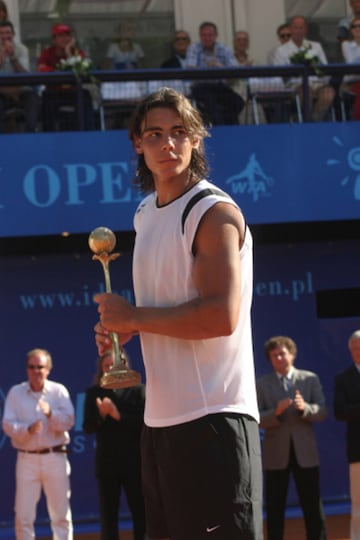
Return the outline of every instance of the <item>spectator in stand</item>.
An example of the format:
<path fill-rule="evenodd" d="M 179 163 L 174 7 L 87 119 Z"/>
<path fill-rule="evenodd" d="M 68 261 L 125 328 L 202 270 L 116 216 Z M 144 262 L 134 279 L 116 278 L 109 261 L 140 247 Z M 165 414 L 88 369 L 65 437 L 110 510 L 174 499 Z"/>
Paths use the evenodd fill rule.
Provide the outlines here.
<path fill-rule="evenodd" d="M 232 89 L 226 81 L 222 80 L 209 80 L 192 84 L 192 97 L 204 116 L 206 121 L 213 125 L 226 124 L 238 124 L 238 118 L 244 106 L 244 101 L 241 96 Z M 203 22 L 199 28 L 199 35 L 200 41 L 189 45 L 186 58 L 186 67 L 191 68 L 207 68 L 230 67 L 238 66 L 237 61 L 232 51 L 223 44 L 217 41 L 218 32 L 217 27 L 213 22 Z"/>
<path fill-rule="evenodd" d="M 64 85 L 50 85 L 50 83 L 42 93 L 42 119 L 43 131 L 47 131 L 65 130 L 70 129 L 74 130 L 78 129 L 77 114 L 78 104 L 78 96 L 76 87 L 68 84 Z M 57 23 L 52 28 L 52 40 L 53 44 L 42 51 L 38 60 L 38 71 L 43 72 L 52 72 L 60 70 L 59 64 L 62 59 L 70 59 L 71 57 L 78 56 L 85 58 L 85 53 L 76 46 L 76 40 L 73 31 L 69 25 L 61 23 Z M 83 88 L 82 94 L 84 115 L 84 126 L 87 131 L 95 128 L 95 119 L 92 95 L 88 89 Z M 67 115 L 65 123 L 63 118 L 64 108 L 70 107 L 73 111 L 71 120 Z"/>
<path fill-rule="evenodd" d="M 242 30 L 240 31 L 236 31 L 234 36 L 233 45 L 234 55 L 239 65 L 245 67 L 254 65 L 254 60 L 249 57 L 248 51 L 250 43 L 250 38 L 248 32 Z M 240 95 L 246 104 L 239 116 L 239 124 L 248 124 L 253 122 L 253 107 L 250 99 L 248 101 L 248 80 L 245 78 L 240 78 L 235 80 L 231 84 L 232 88 Z M 261 119 L 261 123 L 265 123 L 264 112 L 260 104 L 258 107 L 258 112 Z"/>
<path fill-rule="evenodd" d="M 141 477 L 140 439 L 144 422 L 145 386 L 141 384 L 133 387 L 113 390 L 102 388 L 100 384 L 101 377 L 114 366 L 114 356 L 113 351 L 108 351 L 98 359 L 98 368 L 94 380 L 94 385 L 86 390 L 84 409 L 83 428 L 87 434 L 96 433 L 95 466 L 95 473 L 97 481 L 100 506 L 101 540 L 118 540 L 118 519 L 121 490 L 125 491 L 133 522 L 134 540 L 145 540 L 145 510 L 142 490 Z"/>
<path fill-rule="evenodd" d="M 254 65 L 254 59 L 250 58 L 248 52 L 250 41 L 248 32 L 244 31 L 236 31 L 234 37 L 234 55 L 239 65 L 244 66 L 250 66 Z"/>
<path fill-rule="evenodd" d="M 279 44 L 270 50 L 267 56 L 267 63 L 270 65 L 274 65 L 274 60 L 276 51 L 280 43 L 280 45 L 282 45 L 286 43 L 290 40 L 291 36 L 291 31 L 289 26 L 288 23 L 284 23 L 280 25 L 279 25 L 276 31 L 277 36 L 279 43 Z"/>
<path fill-rule="evenodd" d="M 272 371 L 257 380 L 257 391 L 260 416 L 260 426 L 265 430 L 263 452 L 265 483 L 268 540 L 282 540 L 284 532 L 284 521 L 286 501 L 290 475 L 293 475 L 304 517 L 307 540 L 326 540 L 325 518 L 320 493 L 319 457 L 313 423 L 325 420 L 327 413 L 324 394 L 318 376 L 312 372 L 295 368 L 294 363 L 297 353 L 296 343 L 288 336 L 274 336 L 265 342 L 264 348 L 266 356 L 272 367 Z"/>
<path fill-rule="evenodd" d="M 321 64 L 327 64 L 327 58 L 320 43 L 306 39 L 306 35 L 308 29 L 306 21 L 303 16 L 294 16 L 291 20 L 289 25 L 291 32 L 291 39 L 277 48 L 274 58 L 274 65 L 287 65 L 291 64 L 290 56 L 306 48 L 310 48 L 314 55 L 318 57 Z M 310 88 L 310 99 L 312 111 L 312 120 L 317 122 L 327 119 L 330 108 L 334 100 L 335 95 L 335 91 L 328 81 L 316 76 L 309 76 Z M 292 85 L 301 92 L 301 79 L 292 79 Z"/>
<path fill-rule="evenodd" d="M 34 132 L 37 126 L 39 107 L 39 99 L 35 90 L 31 87 L 13 86 L 10 87 L 0 86 L 0 133 L 5 132 L 5 115 L 6 111 L 20 106 L 24 112 L 24 118 L 25 124 L 24 128 L 26 132 Z M 9 21 L 3 19 L 0 23 L 0 76 L 30 71 L 29 52 L 26 46 L 14 40 L 15 34 L 13 24 Z"/>
<path fill-rule="evenodd" d="M 182 30 L 177 30 L 175 34 L 172 45 L 173 45 L 173 54 L 166 60 L 161 64 L 160 68 L 186 68 L 186 55 L 188 47 L 190 44 L 190 37 L 188 33 Z"/>
<path fill-rule="evenodd" d="M 8 20 L 8 11 L 6 3 L 2 0 L 0 0 L 0 21 L 3 21 Z"/>
<path fill-rule="evenodd" d="M 348 345 L 353 362 L 350 366 L 340 373 L 336 375 L 334 387 L 334 414 L 336 419 L 346 423 L 346 448 L 349 465 L 351 506 L 351 513 L 350 536 L 351 540 L 360 540 L 360 330 L 356 330 L 349 338 Z"/>
<path fill-rule="evenodd" d="M 360 64 L 360 15 L 352 19 L 350 27 L 350 31 L 351 39 L 342 41 L 341 45 L 344 61 L 349 64 Z M 352 120 L 360 120 L 360 83 L 359 76 L 353 75 L 349 75 L 344 78 L 344 83 L 341 90 L 349 92 L 354 95 L 355 98 L 352 110 Z"/>
<path fill-rule="evenodd" d="M 348 16 L 343 18 L 339 21 L 338 28 L 338 33 L 337 37 L 340 42 L 347 40 L 351 37 L 350 32 L 350 28 L 353 18 L 360 17 L 360 0 L 350 0 L 350 6 L 352 13 Z"/>
<path fill-rule="evenodd" d="M 67 456 L 67 446 L 70 442 L 69 431 L 74 425 L 74 409 L 67 389 L 61 384 L 48 379 L 52 366 L 52 358 L 47 350 L 36 348 L 27 353 L 26 358 L 27 381 L 17 384 L 10 389 L 5 401 L 2 425 L 5 433 L 10 437 L 12 445 L 17 451 L 16 472 L 15 517 L 15 531 L 17 540 L 35 539 L 34 523 L 36 515 L 36 508 L 43 488 L 46 500 L 53 537 L 57 540 L 73 540 L 73 530 L 70 503 L 70 466 Z"/>
<path fill-rule="evenodd" d="M 134 69 L 140 67 L 145 56 L 142 48 L 140 44 L 133 41 L 134 37 L 134 25 L 128 21 L 121 25 L 119 35 L 109 47 L 106 56 L 105 69 Z"/>

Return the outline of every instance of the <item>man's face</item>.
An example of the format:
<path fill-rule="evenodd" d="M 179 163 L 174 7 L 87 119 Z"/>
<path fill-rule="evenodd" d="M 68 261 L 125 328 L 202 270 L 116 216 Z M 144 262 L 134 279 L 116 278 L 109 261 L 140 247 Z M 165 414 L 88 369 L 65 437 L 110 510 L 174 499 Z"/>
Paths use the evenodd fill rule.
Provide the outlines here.
<path fill-rule="evenodd" d="M 286 375 L 288 373 L 294 362 L 294 356 L 285 346 L 281 346 L 269 351 L 268 356 L 274 370 L 278 373 L 282 375 Z"/>
<path fill-rule="evenodd" d="M 360 16 L 360 0 L 351 0 L 350 5 L 354 15 L 356 16 Z"/>
<path fill-rule="evenodd" d="M 281 44 L 287 43 L 290 40 L 291 36 L 291 31 L 290 27 L 285 27 L 281 29 L 280 29 L 278 33 L 278 37 Z"/>
<path fill-rule="evenodd" d="M 48 360 L 47 356 L 43 353 L 38 352 L 34 354 L 27 359 L 27 372 L 28 378 L 30 385 L 33 390 L 38 391 L 42 389 L 47 378 L 51 370 L 48 367 Z"/>
<path fill-rule="evenodd" d="M 66 47 L 72 40 L 73 39 L 70 33 L 60 33 L 53 36 L 53 41 L 55 45 L 56 46 L 62 49 L 65 49 Z"/>
<path fill-rule="evenodd" d="M 189 44 L 190 40 L 187 34 L 182 32 L 180 32 L 175 36 L 174 43 L 174 49 L 176 54 L 181 55 L 185 55 Z"/>
<path fill-rule="evenodd" d="M 360 339 L 352 339 L 349 344 L 349 347 L 352 358 L 355 364 L 359 365 L 360 367 Z"/>
<path fill-rule="evenodd" d="M 0 27 L 0 40 L 4 45 L 7 43 L 13 43 L 14 34 L 11 28 L 7 26 L 2 26 L 4 27 Z"/>
<path fill-rule="evenodd" d="M 291 35 L 291 37 L 295 43 L 298 42 L 303 42 L 301 41 L 305 38 L 307 31 L 307 25 L 304 19 L 300 17 L 295 17 L 297 18 L 294 18 L 290 25 Z"/>
<path fill-rule="evenodd" d="M 139 155 L 143 154 L 147 167 L 152 171 L 155 182 L 161 184 L 176 181 L 184 174 L 186 175 L 191 159 L 193 149 L 198 147 L 199 142 L 196 138 L 190 137 L 176 111 L 171 108 L 155 107 L 148 111 L 142 125 L 142 135 L 134 141 L 136 151 Z"/>
<path fill-rule="evenodd" d="M 200 30 L 199 34 L 200 40 L 202 44 L 205 49 L 209 49 L 213 47 L 216 41 L 217 37 L 217 33 L 213 27 L 211 26 L 205 26 Z"/>
<path fill-rule="evenodd" d="M 235 34 L 234 43 L 234 48 L 240 51 L 247 51 L 247 50 L 249 46 L 249 40 L 248 35 L 244 32 L 239 32 Z"/>

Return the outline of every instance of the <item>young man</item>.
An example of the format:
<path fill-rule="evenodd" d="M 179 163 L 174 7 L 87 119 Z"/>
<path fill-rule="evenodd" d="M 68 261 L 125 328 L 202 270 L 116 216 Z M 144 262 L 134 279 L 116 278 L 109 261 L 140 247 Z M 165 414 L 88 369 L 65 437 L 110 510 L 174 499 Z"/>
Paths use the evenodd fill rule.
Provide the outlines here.
<path fill-rule="evenodd" d="M 148 195 L 139 206 L 135 216 L 136 241 L 134 250 L 133 271 L 136 307 L 114 294 L 97 294 L 94 299 L 99 305 L 100 322 L 94 327 L 100 355 L 110 347 L 109 332 L 117 332 L 123 344 L 134 334 L 140 334 L 147 379 L 146 383 L 145 426 L 142 443 L 142 465 L 148 536 L 152 538 L 178 540 L 234 540 L 243 536 L 250 540 L 262 538 L 261 468 L 250 315 L 252 295 L 252 238 L 241 211 L 229 196 L 204 179 L 207 172 L 203 143 L 206 132 L 200 114 L 182 94 L 166 87 L 144 99 L 134 114 L 129 133 L 138 157 L 137 185 Z"/>
<path fill-rule="evenodd" d="M 260 415 L 260 425 L 265 431 L 263 453 L 264 461 L 268 540 L 279 540 L 283 539 L 285 510 L 290 474 L 293 474 L 300 502 L 304 515 L 307 540 L 326 540 L 325 518 L 320 495 L 319 458 L 313 423 L 324 420 L 327 414 L 324 395 L 318 376 L 312 372 L 295 368 L 294 363 L 297 352 L 297 346 L 291 338 L 284 336 L 274 336 L 265 342 L 265 353 L 272 366 L 273 370 L 259 379 L 257 383 L 257 390 Z"/>
<path fill-rule="evenodd" d="M 3 425 L 4 432 L 11 438 L 12 445 L 18 451 L 16 469 L 15 526 L 16 538 L 20 540 L 35 538 L 34 526 L 36 507 L 43 488 L 47 503 L 53 535 L 57 540 L 73 540 L 73 531 L 70 504 L 70 465 L 67 458 L 67 446 L 70 441 L 68 432 L 74 424 L 74 410 L 68 391 L 62 384 L 48 380 L 52 365 L 51 353 L 43 349 L 36 348 L 28 352 L 26 357 L 27 381 L 12 387 L 7 395 L 4 408 Z"/>
<path fill-rule="evenodd" d="M 343 371 L 336 375 L 334 389 L 334 415 L 337 420 L 345 422 L 347 430 L 346 438 L 347 456 L 349 464 L 351 508 L 351 540 L 360 540 L 360 330 L 357 330 L 351 334 L 348 344 L 353 363 Z"/>

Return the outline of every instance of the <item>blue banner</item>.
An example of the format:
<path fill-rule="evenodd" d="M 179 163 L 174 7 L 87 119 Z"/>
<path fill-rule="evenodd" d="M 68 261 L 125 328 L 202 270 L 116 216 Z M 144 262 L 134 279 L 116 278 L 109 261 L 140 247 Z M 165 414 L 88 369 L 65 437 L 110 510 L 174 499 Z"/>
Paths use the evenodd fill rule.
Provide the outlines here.
<path fill-rule="evenodd" d="M 211 170 L 210 179 L 234 197 L 243 209 L 250 224 L 257 224 L 358 219 L 360 215 L 360 152 L 358 123 L 299 124 L 291 125 L 214 127 L 206 144 Z M 5 237 L 34 235 L 89 232 L 98 226 L 105 225 L 117 231 L 133 229 L 132 217 L 140 197 L 131 184 L 137 159 L 125 131 L 91 132 L 1 136 L 0 175 L 0 235 Z"/>
<path fill-rule="evenodd" d="M 97 355 L 94 338 L 93 327 L 97 320 L 97 308 L 92 299 L 94 293 L 104 290 L 102 269 L 99 261 L 93 261 L 90 253 L 77 255 L 51 255 L 1 257 L 1 296 L 3 308 L 0 317 L 3 338 L 0 343 L 0 410 L 9 388 L 26 378 L 25 361 L 26 352 L 35 346 L 49 349 L 53 356 L 54 367 L 50 377 L 66 385 L 70 392 L 76 411 L 76 423 L 71 433 L 72 503 L 74 521 L 97 519 L 98 505 L 93 463 L 94 439 L 82 431 L 84 391 L 92 384 Z M 334 420 L 332 412 L 333 382 L 335 374 L 352 363 L 347 344 L 348 336 L 360 326 L 360 317 L 322 319 L 318 318 L 316 308 L 316 294 L 319 290 L 358 287 L 360 271 L 360 256 L 359 241 L 320 242 L 294 245 L 255 245 L 254 258 L 254 282 L 253 327 L 256 373 L 258 377 L 271 368 L 263 353 L 263 344 L 270 336 L 280 334 L 292 336 L 298 346 L 297 367 L 314 371 L 318 374 L 323 386 L 329 410 L 328 418 L 315 426 L 320 447 L 322 496 L 326 502 L 347 501 L 349 494 L 348 477 L 345 447 L 345 425 Z M 0 523 L 12 523 L 15 480 L 14 464 L 16 453 L 4 433 L 0 432 L 1 477 L 0 488 Z M 131 255 L 127 253 L 110 264 L 113 289 L 133 302 L 131 272 Z M 138 340 L 135 339 L 126 346 L 133 368 L 141 372 L 144 382 L 145 378 Z M 38 514 L 40 520 L 47 515 L 43 501 Z M 292 490 L 288 503 L 297 505 L 296 494 Z"/>

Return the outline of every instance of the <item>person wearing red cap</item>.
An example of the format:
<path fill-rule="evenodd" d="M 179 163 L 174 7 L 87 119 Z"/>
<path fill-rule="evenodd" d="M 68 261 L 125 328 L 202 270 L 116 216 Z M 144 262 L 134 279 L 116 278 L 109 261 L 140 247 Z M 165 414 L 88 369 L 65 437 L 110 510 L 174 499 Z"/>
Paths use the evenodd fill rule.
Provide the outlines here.
<path fill-rule="evenodd" d="M 62 128 L 61 115 L 61 110 L 65 107 L 72 107 L 75 109 L 74 120 L 74 125 L 70 124 L 68 118 L 65 129 L 76 129 L 77 119 L 76 111 L 77 101 L 77 94 L 75 86 L 65 85 L 48 85 L 42 94 L 42 119 L 43 131 L 55 131 Z M 39 72 L 51 72 L 59 70 L 58 66 L 61 60 L 70 58 L 74 56 L 79 56 L 85 59 L 85 53 L 81 49 L 77 47 L 74 33 L 72 29 L 68 24 L 62 23 L 56 23 L 52 28 L 51 32 L 52 36 L 52 45 L 43 49 L 38 59 L 37 68 Z M 94 129 L 94 114 L 91 96 L 87 90 L 83 90 L 82 94 L 83 98 L 85 129 L 89 130 Z"/>

